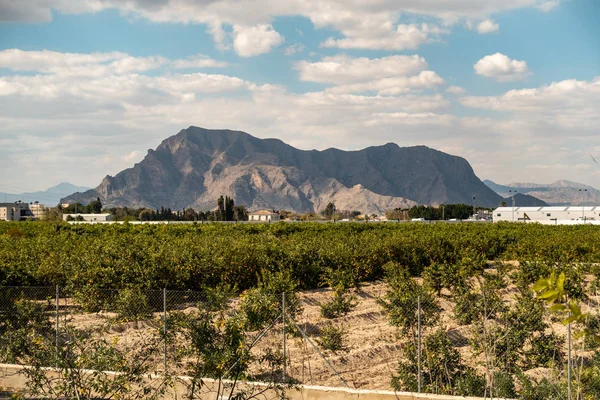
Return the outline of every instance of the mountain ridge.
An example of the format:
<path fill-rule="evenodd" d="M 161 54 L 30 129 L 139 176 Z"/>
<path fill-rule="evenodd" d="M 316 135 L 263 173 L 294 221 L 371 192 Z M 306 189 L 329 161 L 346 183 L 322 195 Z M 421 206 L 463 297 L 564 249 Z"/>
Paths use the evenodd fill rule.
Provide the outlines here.
<path fill-rule="evenodd" d="M 568 206 L 595 205 L 600 204 L 600 190 L 588 185 L 577 182 L 566 180 L 558 180 L 549 184 L 523 183 L 512 183 L 508 185 L 504 185 L 498 184 L 490 180 L 484 180 L 483 182 L 498 194 L 502 196 L 506 196 L 512 194 L 509 190 L 532 196 L 551 205 L 560 206 Z"/>
<path fill-rule="evenodd" d="M 87 202 L 99 196 L 105 205 L 112 205 L 156 208 L 162 206 L 178 209 L 191 207 L 199 209 L 213 209 L 218 195 L 230 195 L 239 204 L 254 208 L 288 209 L 300 212 L 319 211 L 330 201 L 334 201 L 339 209 L 357 209 L 367 212 L 380 213 L 390 208 L 407 207 L 417 204 L 470 203 L 472 194 L 476 194 L 478 205 L 497 206 L 503 199 L 482 183 L 475 175 L 470 165 L 464 158 L 447 154 L 425 146 L 401 147 L 393 143 L 349 151 L 332 148 L 324 150 L 300 150 L 278 139 L 260 139 L 241 131 L 229 130 L 209 130 L 192 126 L 164 139 L 156 149 L 150 149 L 143 160 L 113 176 L 106 176 L 98 187 L 82 194 L 69 196 L 63 200 Z"/>
<path fill-rule="evenodd" d="M 28 203 L 37 201 L 48 206 L 54 206 L 58 204 L 63 197 L 75 192 L 83 192 L 89 190 L 89 187 L 79 186 L 66 182 L 62 182 L 45 190 L 33 192 L 16 193 L 0 192 L 0 201 L 11 202 L 19 201 L 20 200 Z"/>

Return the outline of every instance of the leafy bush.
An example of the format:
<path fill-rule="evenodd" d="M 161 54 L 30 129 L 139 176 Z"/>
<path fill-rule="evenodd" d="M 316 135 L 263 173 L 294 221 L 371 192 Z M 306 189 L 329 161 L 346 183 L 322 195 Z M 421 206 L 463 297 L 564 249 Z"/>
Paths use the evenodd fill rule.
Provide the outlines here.
<path fill-rule="evenodd" d="M 334 352 L 341 351 L 345 349 L 344 340 L 344 332 L 343 328 L 339 328 L 331 324 L 328 324 L 320 330 L 319 339 L 317 339 L 318 344 L 323 348 L 330 351 Z"/>
<path fill-rule="evenodd" d="M 117 319 L 129 322 L 147 319 L 152 316 L 152 311 L 148 303 L 148 299 L 145 293 L 139 288 L 128 288 L 119 291 L 115 301 L 114 310 L 117 314 Z"/>
<path fill-rule="evenodd" d="M 220 283 L 213 287 L 204 287 L 205 300 L 203 305 L 207 310 L 212 311 L 221 311 L 225 309 L 230 299 L 234 297 L 237 292 L 237 286 L 224 283 Z"/>
<path fill-rule="evenodd" d="M 552 377 L 549 378 L 545 377 L 538 382 L 532 379 L 521 372 L 516 375 L 518 379 L 521 388 L 519 392 L 519 398 L 523 400 L 563 400 L 568 398 L 568 395 L 566 382 L 562 382 Z"/>
<path fill-rule="evenodd" d="M 296 294 L 297 284 L 293 279 L 289 270 L 281 270 L 275 272 L 263 271 L 259 277 L 257 287 L 249 290 L 242 294 L 240 308 L 241 312 L 245 315 L 249 328 L 253 330 L 259 329 L 272 322 L 282 313 L 282 293 L 285 293 L 285 314 L 292 318 L 301 311 L 301 304 Z"/>
<path fill-rule="evenodd" d="M 401 329 L 404 334 L 411 333 L 413 338 L 416 336 L 416 329 L 418 324 L 419 312 L 419 298 L 421 305 L 421 325 L 424 327 L 434 325 L 439 318 L 440 309 L 432 293 L 412 279 L 407 268 L 395 263 L 391 262 L 385 265 L 386 277 L 386 281 L 389 286 L 388 290 L 383 298 L 377 301 L 388 314 L 391 324 Z"/>
<path fill-rule="evenodd" d="M 344 295 L 339 296 L 335 295 L 334 299 L 329 302 L 325 303 L 320 306 L 320 311 L 322 316 L 329 319 L 336 318 L 343 316 L 347 314 L 355 307 L 354 298 L 350 296 Z"/>
<path fill-rule="evenodd" d="M 33 349 L 30 342 L 32 337 L 53 337 L 54 333 L 43 303 L 17 299 L 13 300 L 7 299 L 9 304 L 3 304 L 3 317 L 0 321 L 0 362 L 7 363 L 19 363 L 23 357 L 32 355 Z"/>
<path fill-rule="evenodd" d="M 100 289 L 96 286 L 91 285 L 87 285 L 74 291 L 74 299 L 84 312 L 92 313 L 96 313 L 101 311 L 105 307 L 105 303 L 106 297 Z"/>
<path fill-rule="evenodd" d="M 331 287 L 334 297 L 331 301 L 321 305 L 321 315 L 326 318 L 335 318 L 343 316 L 350 312 L 355 306 L 354 297 L 347 295 L 348 289 L 357 284 L 356 280 L 353 274 L 353 271 L 334 268 L 326 268 L 323 279 L 324 283 Z"/>
<path fill-rule="evenodd" d="M 422 370 L 422 388 L 424 392 L 429 393 L 471 396 L 483 396 L 485 389 L 485 378 L 479 375 L 472 369 L 463 364 L 459 353 L 453 346 L 444 329 L 439 329 L 424 339 Z M 400 361 L 396 373 L 392 378 L 391 385 L 395 390 L 416 392 L 418 387 L 417 347 L 414 342 L 410 342 L 403 347 L 404 360 Z"/>
<path fill-rule="evenodd" d="M 550 367 L 561 365 L 564 359 L 564 352 L 562 349 L 565 342 L 564 338 L 560 337 L 554 333 L 547 334 L 542 332 L 538 336 L 531 339 L 531 348 L 527 353 L 526 359 L 529 365 L 533 367 L 541 366 Z"/>
<path fill-rule="evenodd" d="M 494 373 L 493 378 L 494 385 L 493 390 L 495 397 L 502 398 L 516 398 L 517 394 L 513 378 L 511 374 L 507 372 L 499 371 Z"/>

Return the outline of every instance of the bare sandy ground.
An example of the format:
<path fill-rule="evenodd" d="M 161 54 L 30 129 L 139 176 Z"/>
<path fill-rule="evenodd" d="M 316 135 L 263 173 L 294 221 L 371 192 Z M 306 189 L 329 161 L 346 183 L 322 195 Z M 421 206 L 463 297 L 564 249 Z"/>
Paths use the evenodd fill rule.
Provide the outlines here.
<path fill-rule="evenodd" d="M 328 386 L 344 386 L 343 379 L 350 387 L 365 389 L 390 389 L 391 378 L 402 355 L 402 345 L 411 339 L 402 335 L 395 327 L 391 326 L 377 299 L 384 296 L 388 286 L 380 281 L 361 285 L 359 290 L 353 289 L 350 293 L 356 297 L 356 306 L 347 316 L 329 320 L 320 315 L 320 306 L 334 298 L 330 289 L 305 291 L 298 294 L 303 306 L 303 312 L 294 319 L 318 348 L 319 331 L 329 324 L 344 328 L 345 350 L 336 352 L 319 349 L 330 364 L 330 368 L 308 341 L 298 334 L 287 334 L 286 339 L 287 377 L 299 383 Z M 483 354 L 474 352 L 470 342 L 473 338 L 472 326 L 459 326 L 454 318 L 453 305 L 448 294 L 443 292 L 437 301 L 443 310 L 440 325 L 448 334 L 464 361 L 480 371 L 485 370 Z M 160 326 L 161 313 L 155 313 L 152 320 L 133 323 L 112 324 L 105 336 L 111 340 L 116 340 L 125 346 L 131 346 Z M 257 343 L 254 353 L 258 354 L 268 349 L 281 352 L 283 343 L 282 324 L 277 324 Z M 69 323 L 82 327 L 101 326 L 115 314 L 105 313 L 101 314 L 68 314 Z M 516 289 L 510 286 L 501 292 L 506 305 L 513 303 Z M 553 331 L 566 337 L 567 329 L 557 321 L 549 319 L 551 326 L 548 331 Z M 592 352 L 581 350 L 581 340 L 573 348 L 573 354 L 588 357 Z M 595 296 L 584 307 L 584 311 L 598 312 Z M 537 368 L 529 373 L 534 376 L 544 376 L 548 370 Z M 162 357 L 156 357 L 157 371 L 162 370 Z M 252 365 L 251 371 L 257 372 L 260 366 Z M 260 332 L 253 332 L 250 337 L 255 338 Z M 433 330 L 424 330 L 424 336 Z M 188 346 L 182 342 L 177 346 Z M 169 347 L 169 352 L 177 350 Z"/>

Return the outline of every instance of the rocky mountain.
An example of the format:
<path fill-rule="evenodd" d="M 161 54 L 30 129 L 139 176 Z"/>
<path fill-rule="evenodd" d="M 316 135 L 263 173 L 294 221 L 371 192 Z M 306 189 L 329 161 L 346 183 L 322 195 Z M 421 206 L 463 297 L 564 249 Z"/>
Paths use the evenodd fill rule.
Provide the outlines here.
<path fill-rule="evenodd" d="M 158 208 L 162 206 L 177 209 L 191 207 L 205 210 L 214 208 L 220 194 L 232 196 L 236 202 L 254 209 L 265 208 L 293 210 L 298 212 L 319 211 L 330 201 L 334 201 L 338 209 L 358 210 L 371 213 L 379 213 L 391 208 L 406 207 L 416 204 L 472 203 L 473 193 L 479 206 L 498 206 L 503 199 L 479 180 L 466 160 L 424 146 L 404 147 L 391 143 L 355 151 L 345 151 L 334 149 L 305 151 L 297 149 L 277 139 L 259 139 L 243 132 L 227 130 L 210 130 L 192 126 L 165 140 L 154 150 L 150 150 L 142 161 L 114 176 L 106 176 L 97 188 L 65 198 L 65 202 L 79 201 L 85 204 L 99 196 L 104 205 Z"/>
<path fill-rule="evenodd" d="M 47 206 L 56 206 L 62 198 L 76 192 L 81 192 L 89 190 L 89 187 L 77 186 L 67 182 L 63 182 L 55 186 L 49 188 L 43 191 L 19 193 L 21 194 L 0 192 L 0 201 L 11 202 L 19 201 L 20 200 L 27 203 L 37 201 Z"/>
<path fill-rule="evenodd" d="M 523 183 L 511 183 L 507 185 L 500 185 L 485 179 L 484 183 L 501 196 L 507 196 L 512 194 L 516 191 L 518 193 L 530 195 L 551 205 L 562 206 L 596 205 L 600 204 L 600 191 L 590 186 L 581 183 L 565 180 L 559 180 L 553 183 L 547 184 Z"/>
<path fill-rule="evenodd" d="M 533 196 L 526 194 L 518 193 L 511 197 L 510 197 L 505 200 L 506 206 L 512 206 L 512 200 L 514 196 L 514 207 L 544 207 L 550 205 L 545 202 Z"/>

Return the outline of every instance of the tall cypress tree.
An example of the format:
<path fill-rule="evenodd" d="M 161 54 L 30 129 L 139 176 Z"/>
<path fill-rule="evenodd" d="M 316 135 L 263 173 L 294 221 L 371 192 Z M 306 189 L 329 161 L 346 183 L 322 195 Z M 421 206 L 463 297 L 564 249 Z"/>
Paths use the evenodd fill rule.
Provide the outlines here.
<path fill-rule="evenodd" d="M 222 195 L 218 198 L 217 203 L 217 208 L 216 219 L 220 221 L 226 220 L 225 219 L 225 202 L 223 197 Z"/>
<path fill-rule="evenodd" d="M 234 219 L 234 200 L 231 198 L 227 196 L 225 200 L 225 220 L 228 221 L 233 221 Z"/>

